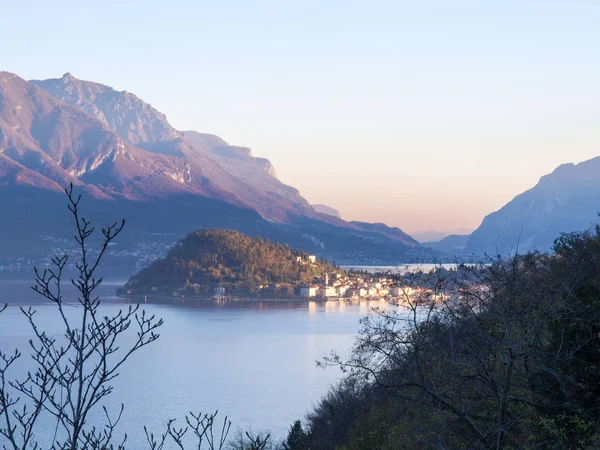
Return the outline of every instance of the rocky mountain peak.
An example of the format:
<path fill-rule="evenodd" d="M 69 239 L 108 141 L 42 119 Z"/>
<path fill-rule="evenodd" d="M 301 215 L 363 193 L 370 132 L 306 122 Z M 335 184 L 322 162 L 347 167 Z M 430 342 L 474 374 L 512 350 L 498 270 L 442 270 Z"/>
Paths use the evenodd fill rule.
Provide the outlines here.
<path fill-rule="evenodd" d="M 545 175 L 540 178 L 539 184 L 543 186 L 554 186 L 558 184 L 569 183 L 578 184 L 591 182 L 596 183 L 600 183 L 600 178 L 598 175 L 600 172 L 600 156 L 577 164 L 571 163 L 566 163 L 559 166 L 549 174 Z"/>
<path fill-rule="evenodd" d="M 165 115 L 157 110 L 134 95 L 125 91 L 118 91 L 108 86 L 98 83 L 81 80 L 66 72 L 60 79 L 34 80 L 29 81 L 47 91 L 52 96 L 64 102 L 81 109 L 97 118 L 129 143 L 135 145 L 142 143 L 166 141 L 182 137 L 182 135 L 169 124 Z"/>

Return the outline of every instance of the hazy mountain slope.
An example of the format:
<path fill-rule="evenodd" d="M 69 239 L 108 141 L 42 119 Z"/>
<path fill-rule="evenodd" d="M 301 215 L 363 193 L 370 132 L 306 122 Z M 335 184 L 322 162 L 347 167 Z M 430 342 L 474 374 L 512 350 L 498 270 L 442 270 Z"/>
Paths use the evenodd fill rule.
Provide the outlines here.
<path fill-rule="evenodd" d="M 315 204 L 311 206 L 319 213 L 328 215 L 341 219 L 341 215 L 339 211 L 334 208 L 331 207 L 323 204 Z"/>
<path fill-rule="evenodd" d="M 410 246 L 421 246 L 418 242 L 398 227 L 390 227 L 382 223 L 371 223 L 356 221 L 349 222 L 359 229 L 370 232 L 373 235 L 379 235 L 393 240 L 398 241 Z"/>
<path fill-rule="evenodd" d="M 565 164 L 560 166 L 552 173 L 542 177 L 535 187 L 519 195 L 499 210 L 485 217 L 480 227 L 473 232 L 464 251 L 471 253 L 506 254 L 515 250 L 524 251 L 536 249 L 542 251 L 548 251 L 560 233 L 587 229 L 599 219 L 597 214 L 600 210 L 600 157 L 577 164 Z"/>
<path fill-rule="evenodd" d="M 251 150 L 245 147 L 231 146 L 223 140 L 217 136 L 193 131 L 183 131 L 184 136 L 197 148 L 210 153 L 223 165 L 234 171 L 241 176 L 247 176 L 243 169 L 251 171 L 253 176 L 258 176 L 273 183 L 273 180 L 269 180 L 262 172 L 265 172 L 272 177 L 276 179 L 276 173 L 275 169 L 269 160 L 252 156 Z M 287 188 L 291 189 L 294 194 L 298 195 L 297 190 L 289 186 L 283 185 Z"/>
<path fill-rule="evenodd" d="M 440 240 L 436 242 L 424 242 L 421 244 L 425 247 L 431 248 L 440 251 L 450 253 L 460 253 L 465 247 L 470 237 L 470 234 L 461 235 L 457 234 L 453 234 L 447 236 Z"/>

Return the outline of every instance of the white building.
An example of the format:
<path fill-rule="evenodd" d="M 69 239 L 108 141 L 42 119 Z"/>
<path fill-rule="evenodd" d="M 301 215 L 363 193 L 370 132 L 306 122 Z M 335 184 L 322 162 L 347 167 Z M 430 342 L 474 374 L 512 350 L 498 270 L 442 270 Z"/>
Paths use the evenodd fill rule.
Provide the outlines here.
<path fill-rule="evenodd" d="M 317 296 L 318 288 L 314 286 L 309 286 L 307 287 L 301 287 L 300 290 L 300 296 L 305 297 L 313 297 Z"/>
<path fill-rule="evenodd" d="M 336 291 L 336 288 L 332 286 L 324 286 L 320 288 L 319 293 L 321 297 L 328 297 L 326 298 L 333 297 L 337 297 L 338 295 Z"/>
<path fill-rule="evenodd" d="M 216 286 L 214 290 L 214 296 L 216 297 L 225 295 L 225 287 L 223 286 Z"/>
<path fill-rule="evenodd" d="M 315 263 L 316 261 L 316 256 L 314 255 L 309 255 L 308 257 L 308 261 L 311 263 Z"/>
<path fill-rule="evenodd" d="M 397 297 L 398 297 L 402 296 L 404 292 L 402 287 L 392 287 L 390 292 L 392 296 Z"/>

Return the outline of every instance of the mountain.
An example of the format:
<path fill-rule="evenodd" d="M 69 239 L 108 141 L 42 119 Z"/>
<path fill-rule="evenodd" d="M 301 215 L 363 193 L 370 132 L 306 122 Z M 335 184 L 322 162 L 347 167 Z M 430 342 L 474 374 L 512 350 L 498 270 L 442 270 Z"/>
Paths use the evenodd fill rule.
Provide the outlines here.
<path fill-rule="evenodd" d="M 197 149 L 201 149 L 210 153 L 222 166 L 226 166 L 228 170 L 235 172 L 238 176 L 247 178 L 252 177 L 264 178 L 266 181 L 274 183 L 273 178 L 277 179 L 275 168 L 268 159 L 256 157 L 252 155 L 251 149 L 245 147 L 231 146 L 217 136 L 209 134 L 199 133 L 195 131 L 184 131 L 183 134 Z M 293 194 L 298 195 L 298 192 L 294 189 L 287 186 Z M 280 183 L 275 183 L 278 187 Z"/>
<path fill-rule="evenodd" d="M 440 240 L 436 242 L 424 242 L 421 244 L 425 247 L 434 249 L 443 252 L 454 254 L 460 253 L 465 247 L 470 237 L 470 234 L 453 234 L 447 236 Z"/>
<path fill-rule="evenodd" d="M 130 279 L 122 289 L 125 294 L 149 294 L 155 292 L 171 293 L 176 290 L 184 291 L 191 294 L 212 295 L 216 286 L 224 288 L 228 294 L 247 295 L 277 295 L 274 285 L 287 288 L 280 293 L 289 296 L 293 295 L 293 287 L 303 283 L 309 283 L 326 273 L 339 272 L 334 266 L 318 260 L 311 262 L 307 253 L 258 237 L 252 238 L 234 230 L 204 229 L 189 234 L 169 251 L 166 257 L 155 261 Z"/>
<path fill-rule="evenodd" d="M 471 234 L 464 252 L 480 254 L 485 252 L 492 255 L 504 255 L 517 251 L 522 252 L 530 250 L 548 251 L 560 233 L 585 230 L 598 221 L 598 212 L 600 212 L 600 157 L 576 164 L 563 164 L 548 175 L 542 177 L 533 188 L 519 195 L 499 210 L 485 217 L 481 225 Z"/>
<path fill-rule="evenodd" d="M 466 235 L 470 234 L 474 230 L 466 228 L 460 228 L 449 231 L 442 231 L 430 230 L 412 233 L 411 236 L 421 243 L 429 243 L 438 242 L 444 238 L 451 235 Z"/>
<path fill-rule="evenodd" d="M 346 222 L 338 218 L 317 212 L 295 189 L 280 182 L 268 160 L 253 157 L 249 149 L 230 145 L 216 136 L 189 131 L 181 132 L 170 126 L 165 116 L 132 94 L 118 91 L 100 84 L 82 81 L 68 74 L 59 79 L 29 82 L 13 74 L 0 71 L 0 206 L 3 211 L 0 221 L 0 246 L 4 249 L 0 258 L 29 255 L 37 257 L 51 251 L 62 251 L 72 228 L 65 210 L 64 186 L 72 182 L 85 198 L 84 207 L 88 217 L 100 225 L 124 216 L 129 221 L 122 239 L 124 249 L 118 258 L 141 264 L 150 252 L 153 259 L 191 230 L 201 228 L 233 228 L 252 236 L 260 235 L 345 263 L 371 261 L 407 261 L 422 260 L 423 252 L 418 243 L 400 232 L 389 233 L 364 224 Z"/>
<path fill-rule="evenodd" d="M 10 73 L 0 71 L 0 200 L 3 213 L 0 222 L 0 239 L 4 255 L 39 251 L 36 239 L 64 237 L 66 233 L 65 199 L 61 189 L 72 182 L 85 196 L 88 209 L 98 219 L 126 216 L 138 232 L 182 233 L 182 228 L 189 230 L 189 221 L 197 221 L 198 212 L 206 210 L 206 218 L 219 214 L 223 220 L 232 215 L 249 222 L 260 219 L 257 214 L 242 206 L 232 194 L 211 181 L 206 172 L 223 170 L 217 164 L 209 160 L 203 165 L 195 167 L 182 158 L 153 154 L 130 144 L 114 133 L 102 122 L 81 110 L 53 98 L 42 89 Z M 165 208 L 171 208 L 172 212 L 166 213 Z M 172 220 L 179 217 L 181 224 Z M 177 207 L 183 202 L 185 207 Z"/>
<path fill-rule="evenodd" d="M 328 215 L 341 219 L 341 215 L 339 211 L 329 206 L 322 204 L 316 204 L 311 206 L 319 213 Z"/>
<path fill-rule="evenodd" d="M 52 96 L 78 108 L 95 117 L 110 129 L 133 145 L 147 142 L 155 142 L 170 141 L 180 138 L 180 133 L 172 128 L 164 115 L 131 93 L 118 91 L 98 83 L 79 80 L 69 73 L 65 73 L 61 79 L 35 80 L 30 81 L 45 90 Z"/>
<path fill-rule="evenodd" d="M 170 175 L 185 185 L 196 184 L 214 186 L 227 193 L 227 195 L 207 194 L 236 204 L 257 210 L 266 219 L 278 222 L 289 222 L 291 215 L 315 216 L 314 211 L 307 201 L 300 196 L 297 190 L 280 182 L 274 175 L 275 171 L 268 159 L 253 158 L 248 148 L 231 146 L 217 136 L 198 133 L 193 131 L 181 132 L 174 129 L 163 114 L 131 93 L 118 91 L 102 84 L 80 80 L 68 73 L 61 78 L 45 80 L 31 80 L 55 98 L 91 114 L 125 141 L 155 155 L 161 155 L 185 162 L 183 169 Z M 197 183 L 194 176 L 197 172 L 202 174 L 202 179 Z"/>
<path fill-rule="evenodd" d="M 400 241 L 410 246 L 419 246 L 420 244 L 414 239 L 398 227 L 390 227 L 382 223 L 372 223 L 356 221 L 349 222 L 364 231 L 366 231 L 394 240 Z"/>
<path fill-rule="evenodd" d="M 429 231 L 425 231 L 413 233 L 412 236 L 421 243 L 428 242 L 436 242 L 442 239 L 450 233 L 440 231 L 430 230 Z"/>

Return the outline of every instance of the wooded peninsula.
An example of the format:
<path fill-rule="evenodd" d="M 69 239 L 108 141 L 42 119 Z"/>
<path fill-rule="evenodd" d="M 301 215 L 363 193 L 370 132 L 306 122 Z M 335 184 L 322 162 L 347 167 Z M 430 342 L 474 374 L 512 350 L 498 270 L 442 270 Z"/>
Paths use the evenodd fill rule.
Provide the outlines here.
<path fill-rule="evenodd" d="M 341 274 L 345 272 L 338 267 L 301 250 L 293 250 L 288 246 L 273 242 L 258 236 L 250 237 L 234 230 L 204 229 L 189 234 L 171 249 L 165 258 L 157 260 L 130 279 L 120 291 L 122 295 L 171 294 L 177 293 L 200 296 L 219 296 L 223 295 L 265 298 L 290 298 L 300 294 L 300 287 L 314 283 L 327 275 Z"/>

